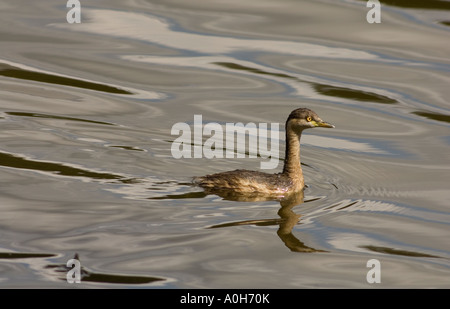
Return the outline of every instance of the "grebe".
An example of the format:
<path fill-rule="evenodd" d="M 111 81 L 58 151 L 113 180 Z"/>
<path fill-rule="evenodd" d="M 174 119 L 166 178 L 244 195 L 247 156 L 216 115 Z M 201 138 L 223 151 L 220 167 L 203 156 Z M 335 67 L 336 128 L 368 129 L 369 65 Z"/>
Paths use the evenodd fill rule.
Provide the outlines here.
<path fill-rule="evenodd" d="M 223 172 L 199 177 L 194 177 L 193 182 L 209 191 L 233 191 L 234 193 L 251 194 L 276 195 L 285 195 L 301 191 L 304 187 L 304 179 L 301 166 L 300 157 L 300 140 L 301 134 L 304 129 L 319 127 L 334 128 L 334 126 L 324 121 L 312 110 L 305 108 L 299 108 L 292 111 L 286 121 L 286 143 L 284 167 L 282 173 L 270 174 L 257 171 L 244 170 L 240 169 L 232 171 Z"/>

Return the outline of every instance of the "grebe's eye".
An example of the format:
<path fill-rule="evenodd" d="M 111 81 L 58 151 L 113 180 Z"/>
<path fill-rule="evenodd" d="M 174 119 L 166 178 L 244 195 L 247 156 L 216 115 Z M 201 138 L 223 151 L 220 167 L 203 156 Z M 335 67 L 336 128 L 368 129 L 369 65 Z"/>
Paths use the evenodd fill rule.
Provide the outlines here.
<path fill-rule="evenodd" d="M 309 122 L 313 121 L 312 120 L 311 116 L 309 116 L 305 119 Z"/>

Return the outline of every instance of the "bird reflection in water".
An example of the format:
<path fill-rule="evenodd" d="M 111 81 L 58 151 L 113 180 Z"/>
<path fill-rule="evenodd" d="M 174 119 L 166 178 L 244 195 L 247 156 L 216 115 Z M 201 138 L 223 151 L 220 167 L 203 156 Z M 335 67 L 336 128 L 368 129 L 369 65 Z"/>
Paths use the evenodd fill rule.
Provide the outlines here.
<path fill-rule="evenodd" d="M 279 218 L 254 220 L 250 220 L 238 221 L 215 225 L 208 227 L 211 228 L 220 228 L 247 225 L 266 226 L 279 225 L 277 232 L 277 234 L 283 242 L 291 251 L 296 252 L 312 253 L 313 252 L 327 252 L 307 246 L 293 234 L 293 228 L 299 223 L 301 216 L 293 211 L 294 207 L 303 203 L 304 201 L 304 191 L 302 190 L 280 198 L 276 198 L 268 196 L 253 194 L 245 194 L 228 191 L 212 190 L 210 189 L 205 191 L 205 194 L 214 194 L 219 196 L 226 200 L 244 202 L 257 202 L 275 200 L 279 201 L 281 207 L 278 211 Z"/>

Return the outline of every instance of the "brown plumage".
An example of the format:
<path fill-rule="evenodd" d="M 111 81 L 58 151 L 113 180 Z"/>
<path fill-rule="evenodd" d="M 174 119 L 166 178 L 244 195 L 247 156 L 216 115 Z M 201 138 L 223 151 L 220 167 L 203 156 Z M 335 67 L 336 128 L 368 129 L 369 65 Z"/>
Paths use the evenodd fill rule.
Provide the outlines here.
<path fill-rule="evenodd" d="M 281 196 L 302 190 L 304 187 L 304 179 L 301 167 L 300 158 L 300 139 L 302 131 L 307 128 L 322 127 L 333 128 L 334 126 L 324 121 L 312 110 L 305 108 L 300 108 L 291 112 L 286 122 L 286 141 L 285 160 L 283 172 L 275 174 L 270 174 L 257 171 L 243 170 L 236 170 L 198 177 L 194 177 L 193 182 L 209 191 L 226 191 L 230 190 L 236 193 L 274 195 L 279 195 Z"/>

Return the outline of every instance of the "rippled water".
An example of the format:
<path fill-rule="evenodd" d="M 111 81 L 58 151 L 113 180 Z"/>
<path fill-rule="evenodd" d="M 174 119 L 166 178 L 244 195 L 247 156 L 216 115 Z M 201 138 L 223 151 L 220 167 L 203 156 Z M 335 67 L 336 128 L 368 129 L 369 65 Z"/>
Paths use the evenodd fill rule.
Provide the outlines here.
<path fill-rule="evenodd" d="M 381 24 L 368 24 L 366 1 L 110 1 L 81 1 L 81 24 L 67 24 L 65 3 L 49 1 L 5 1 L 0 4 L 0 287 L 68 287 L 66 262 L 77 254 L 81 262 L 83 278 L 80 287 L 252 288 L 357 287 L 450 287 L 450 190 L 450 129 L 449 87 L 450 77 L 448 1 L 381 1 Z M 307 186 L 303 196 L 283 201 L 239 200 L 208 194 L 190 184 L 192 176 L 240 168 L 259 170 L 262 158 L 173 158 L 170 147 L 177 136 L 170 133 L 174 123 L 187 122 L 193 129 L 194 115 L 202 115 L 203 123 L 278 123 L 282 125 L 291 110 L 308 106 L 337 128 L 308 130 L 302 137 L 302 160 Z M 369 284 L 366 279 L 369 259 L 381 261 L 381 284 Z M 279 131 L 280 152 L 277 173 L 283 165 L 284 135 Z"/>

